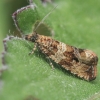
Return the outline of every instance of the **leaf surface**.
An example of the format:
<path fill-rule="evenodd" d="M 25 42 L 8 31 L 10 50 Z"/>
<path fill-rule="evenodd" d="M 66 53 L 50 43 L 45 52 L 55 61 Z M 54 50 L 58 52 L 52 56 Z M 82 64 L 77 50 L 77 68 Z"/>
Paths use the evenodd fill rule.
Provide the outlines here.
<path fill-rule="evenodd" d="M 65 70 L 61 68 L 62 67 L 55 64 L 54 64 L 55 69 L 53 71 L 49 64 L 46 60 L 45 56 L 40 53 L 37 51 L 32 55 L 28 55 L 34 46 L 34 43 L 29 42 L 23 39 L 14 37 L 10 40 L 9 37 L 5 40 L 6 53 L 4 55 L 4 60 L 6 65 L 8 69 L 2 73 L 2 78 L 0 82 L 3 85 L 0 85 L 1 89 L 0 94 L 0 100 L 36 100 L 87 100 L 91 100 L 91 98 L 94 100 L 99 100 L 100 96 L 100 80 L 99 63 L 98 66 L 98 73 L 97 77 L 94 81 L 88 82 L 80 79 L 69 73 Z M 75 0 L 77 1 L 69 0 L 64 0 L 60 1 L 55 1 L 59 5 L 58 6 L 46 20 L 45 23 L 53 29 L 55 33 L 55 39 L 63 42 L 67 44 L 82 48 L 90 49 L 94 51 L 99 55 L 99 43 L 100 31 L 99 26 L 100 22 L 100 18 L 99 7 L 100 1 L 83 1 Z M 44 15 L 46 15 L 47 11 L 50 11 L 52 8 L 51 4 L 46 4 L 49 6 L 43 6 L 40 1 L 34 0 L 38 8 L 36 16 L 37 16 L 34 20 L 33 15 L 34 11 L 32 10 L 28 10 L 20 14 L 18 18 L 19 20 L 19 27 L 22 32 L 28 35 L 31 31 L 32 33 L 32 28 L 37 20 L 36 18 L 42 19 Z"/>

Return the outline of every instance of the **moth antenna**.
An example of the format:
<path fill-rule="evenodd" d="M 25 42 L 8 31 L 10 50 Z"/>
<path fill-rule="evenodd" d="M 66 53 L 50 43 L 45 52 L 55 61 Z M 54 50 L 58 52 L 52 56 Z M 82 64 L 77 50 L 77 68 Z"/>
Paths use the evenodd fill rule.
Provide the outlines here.
<path fill-rule="evenodd" d="M 51 10 L 42 20 L 41 20 L 37 26 L 34 31 L 36 31 L 36 29 L 41 25 L 39 24 L 43 23 L 46 18 L 55 10 L 58 5 L 57 5 L 52 9 Z"/>

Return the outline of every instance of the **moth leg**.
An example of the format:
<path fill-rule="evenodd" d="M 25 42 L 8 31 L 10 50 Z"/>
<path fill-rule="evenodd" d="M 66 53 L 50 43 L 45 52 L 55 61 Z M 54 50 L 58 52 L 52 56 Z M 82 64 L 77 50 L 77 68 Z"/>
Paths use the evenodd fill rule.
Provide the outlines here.
<path fill-rule="evenodd" d="M 54 68 L 53 64 L 50 59 L 49 57 L 45 57 L 47 58 L 52 69 L 54 70 Z"/>
<path fill-rule="evenodd" d="M 35 42 L 34 47 L 30 53 L 29 54 L 29 55 L 33 54 L 37 47 L 37 42 L 36 44 Z"/>

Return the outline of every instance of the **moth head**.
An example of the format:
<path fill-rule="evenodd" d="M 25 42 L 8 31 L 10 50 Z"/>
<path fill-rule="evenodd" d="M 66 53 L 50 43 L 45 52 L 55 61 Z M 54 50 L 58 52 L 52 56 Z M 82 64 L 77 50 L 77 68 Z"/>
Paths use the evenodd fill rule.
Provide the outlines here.
<path fill-rule="evenodd" d="M 25 39 L 29 41 L 34 42 L 37 40 L 37 35 L 34 31 L 34 33 L 27 35 L 25 35 Z"/>

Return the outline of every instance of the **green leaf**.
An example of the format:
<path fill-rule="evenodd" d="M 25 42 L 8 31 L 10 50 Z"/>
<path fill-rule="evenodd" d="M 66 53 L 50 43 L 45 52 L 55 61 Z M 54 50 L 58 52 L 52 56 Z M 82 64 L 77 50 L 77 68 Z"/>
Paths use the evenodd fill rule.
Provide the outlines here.
<path fill-rule="evenodd" d="M 13 13 L 12 17 L 18 30 L 22 33 L 24 34 L 28 34 L 33 32 L 33 28 L 36 32 L 39 32 L 39 34 L 50 35 L 54 35 L 52 30 L 50 30 L 52 29 L 48 27 L 50 26 L 48 26 L 44 23 L 42 21 L 44 13 L 46 15 L 46 11 L 45 13 L 46 10 L 42 7 L 44 6 L 38 6 L 37 8 L 36 4 L 32 4 L 30 5 L 29 5 L 20 9 L 19 9 Z M 45 11 L 42 11 L 43 9 Z M 49 6 L 48 8 L 50 8 Z M 42 13 L 40 12 L 44 12 Z"/>
<path fill-rule="evenodd" d="M 2 86 L 2 89 L 0 95 L 0 100 L 30 100 L 34 99 L 43 100 L 92 100 L 99 100 L 100 96 L 100 74 L 99 69 L 100 71 L 99 64 L 98 65 L 98 73 L 97 77 L 94 81 L 88 82 L 80 79 L 69 73 L 65 70 L 64 70 L 59 66 L 55 64 L 54 64 L 55 69 L 53 71 L 49 64 L 46 60 L 44 55 L 43 55 L 37 51 L 32 55 L 28 55 L 34 46 L 34 43 L 29 42 L 23 39 L 17 38 L 15 37 L 9 40 L 8 38 L 5 40 L 6 52 L 4 56 L 4 60 L 7 67 L 8 65 L 8 70 L 4 71 L 2 75 L 2 80 L 0 83 L 0 90 Z M 67 44 L 68 44 L 81 48 L 85 48 L 90 49 L 96 52 L 98 56 L 100 55 L 99 44 L 100 31 L 99 26 L 100 22 L 100 12 L 99 14 L 100 5 L 99 7 L 100 1 L 96 0 L 97 1 L 90 1 L 92 0 L 85 1 L 75 0 L 77 1 L 69 0 L 64 0 L 62 1 L 57 1 L 55 2 L 59 5 L 58 6 L 52 13 L 49 17 L 46 22 L 54 31 L 56 33 L 54 38 Z M 46 14 L 46 11 L 50 11 L 51 6 L 42 7 L 42 4 L 41 4 L 35 0 L 37 5 L 37 7 L 41 7 L 37 10 L 39 17 L 43 11 L 43 9 Z M 28 35 L 28 31 L 33 27 L 30 25 L 31 27 L 25 28 L 21 28 L 24 33 L 25 31 Z M 30 19 L 27 19 L 27 23 L 29 24 L 30 23 Z M 24 27 L 25 23 L 21 25 Z M 28 16 L 28 12 L 27 10 L 27 14 Z"/>

